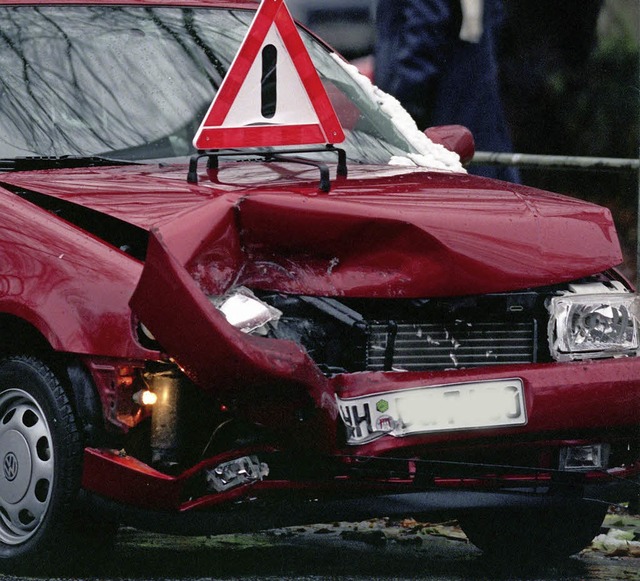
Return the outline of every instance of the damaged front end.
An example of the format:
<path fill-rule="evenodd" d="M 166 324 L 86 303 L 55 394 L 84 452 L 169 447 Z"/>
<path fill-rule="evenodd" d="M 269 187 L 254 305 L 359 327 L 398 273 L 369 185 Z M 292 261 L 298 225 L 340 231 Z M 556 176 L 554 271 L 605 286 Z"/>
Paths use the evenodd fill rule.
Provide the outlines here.
<path fill-rule="evenodd" d="M 137 416 L 129 421 L 122 450 L 94 447 L 86 450 L 83 487 L 101 497 L 138 510 L 175 513 L 161 528 L 203 531 L 244 530 L 325 519 L 462 510 L 480 506 L 552 504 L 588 494 L 608 500 L 620 497 L 620 484 L 629 484 L 639 468 L 638 301 L 614 270 L 546 284 L 520 290 L 505 290 L 456 296 L 393 296 L 376 273 L 370 281 L 370 296 L 347 281 L 348 251 L 329 268 L 317 269 L 311 260 L 287 285 L 317 287 L 324 276 L 326 294 L 285 292 L 266 285 L 263 273 L 276 268 L 275 253 L 268 264 L 254 258 L 268 255 L 267 249 L 234 230 L 236 207 L 229 212 L 199 212 L 188 237 L 173 223 L 151 233 L 144 270 L 131 302 L 140 341 L 160 355 L 156 362 L 145 362 L 129 389 Z M 433 285 L 416 266 L 400 271 L 406 289 Z M 504 263 L 491 266 L 504 272 L 500 284 L 512 286 L 517 271 Z M 366 279 L 368 273 L 353 269 L 350 280 Z M 428 261 L 439 260 L 431 249 Z M 294 514 L 281 503 L 297 507 Z"/>

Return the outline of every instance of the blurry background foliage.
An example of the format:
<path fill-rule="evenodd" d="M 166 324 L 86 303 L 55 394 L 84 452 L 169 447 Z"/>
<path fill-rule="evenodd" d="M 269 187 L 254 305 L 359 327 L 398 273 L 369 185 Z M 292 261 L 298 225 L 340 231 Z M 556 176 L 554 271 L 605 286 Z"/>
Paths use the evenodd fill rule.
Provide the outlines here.
<path fill-rule="evenodd" d="M 640 133 L 640 86 L 638 78 L 638 28 L 640 4 L 637 0 L 561 0 L 506 0 L 507 17 L 503 40 L 500 50 L 505 104 L 511 125 L 515 151 L 526 153 L 607 157 L 638 158 Z M 636 220 L 638 205 L 638 172 L 621 172 L 533 169 L 522 169 L 522 180 L 525 184 L 578 197 L 607 206 L 612 210 L 625 255 L 626 274 L 635 280 Z M 558 6 L 566 7 L 564 13 L 558 14 Z"/>

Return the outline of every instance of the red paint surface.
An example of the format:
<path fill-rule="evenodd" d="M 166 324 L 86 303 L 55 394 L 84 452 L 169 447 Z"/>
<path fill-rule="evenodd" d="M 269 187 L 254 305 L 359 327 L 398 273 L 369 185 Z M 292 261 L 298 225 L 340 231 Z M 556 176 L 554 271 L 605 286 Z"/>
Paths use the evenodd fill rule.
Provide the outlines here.
<path fill-rule="evenodd" d="M 0 188 L 0 311 L 30 322 L 58 352 L 80 355 L 95 378 L 105 409 L 112 398 L 114 370 L 104 360 L 143 362 L 159 355 L 140 346 L 134 337 L 132 312 L 139 316 L 190 378 L 216 401 L 230 405 L 241 419 L 262 426 L 291 449 L 322 454 L 380 455 L 402 453 L 425 457 L 432 447 L 492 445 L 508 447 L 521 444 L 553 449 L 586 433 L 604 440 L 612 434 L 635 434 L 640 414 L 639 359 L 503 367 L 436 373 L 365 373 L 326 378 L 297 344 L 246 336 L 230 326 L 206 296 L 222 294 L 234 284 L 289 293 L 341 297 L 401 298 L 461 296 L 510 291 L 561 283 L 606 270 L 621 262 L 621 252 L 609 210 L 591 204 L 529 188 L 463 175 L 393 167 L 352 166 L 348 178 L 332 176 L 331 193 L 318 193 L 318 171 L 290 163 L 229 163 L 200 175 L 198 184 L 186 183 L 186 166 L 141 166 L 2 173 L 0 187 L 12 185 L 94 209 L 151 232 L 146 264 Z M 513 376 L 523 379 L 529 423 L 513 428 L 442 433 L 401 438 L 384 437 L 367 445 L 341 449 L 337 436 L 340 430 L 335 393 L 342 397 Z M 176 477 L 166 476 L 132 457 L 105 450 L 86 450 L 83 486 L 105 496 L 140 507 L 180 510 L 185 482 L 203 466 L 194 467 Z M 255 8 L 258 3 L 185 0 L 181 5 Z M 189 505 L 196 508 L 236 498 L 242 490 L 227 495 L 200 499 Z M 292 486 L 285 481 L 257 485 L 255 490 Z M 163 5 L 162 0 L 133 0 L 132 5 Z M 314 412 L 300 423 L 299 410 Z M 64 0 L 55 4 L 84 4 L 93 2 Z M 0 4 L 26 4 L 31 2 L 0 0 Z"/>
<path fill-rule="evenodd" d="M 141 348 L 134 339 L 131 327 L 131 316 L 128 301 L 142 270 L 140 263 L 61 220 L 0 188 L 0 311 L 21 318 L 37 328 L 54 349 L 61 351 L 133 358 L 146 358 L 152 353 Z"/>
<path fill-rule="evenodd" d="M 412 297 L 449 296 L 508 291 L 568 281 L 618 265 L 623 259 L 609 210 L 573 199 L 528 188 L 465 175 L 375 167 L 352 168 L 349 178 L 335 178 L 330 194 L 317 194 L 317 171 L 290 164 L 230 164 L 202 177 L 197 185 L 187 184 L 184 167 L 158 169 L 153 166 L 10 174 L 2 177 L 6 182 L 82 204 L 146 228 L 157 227 L 162 238 L 165 232 L 180 232 L 169 243 L 170 251 L 193 274 L 199 271 L 204 287 L 224 291 L 233 278 L 232 273 L 242 268 L 241 284 L 269 290 L 327 296 Z M 206 213 L 214 227 L 208 233 L 201 217 Z M 220 243 L 230 244 L 228 254 Z"/>
<path fill-rule="evenodd" d="M 495 445 L 513 446 L 519 440 L 540 439 L 550 435 L 561 439 L 572 438 L 571 434 L 599 430 L 604 436 L 609 428 L 626 428 L 629 434 L 635 433 L 640 416 L 640 358 L 629 358 L 557 364 L 518 365 L 440 372 L 412 373 L 377 373 L 340 375 L 334 379 L 333 386 L 342 398 L 385 393 L 425 386 L 432 386 L 517 377 L 523 380 L 528 421 L 525 426 L 498 429 L 453 431 L 401 438 L 382 438 L 369 444 L 347 448 L 348 452 L 355 455 L 378 455 L 393 450 L 419 448 L 424 446 L 468 442 L 482 438 L 496 439 Z"/>

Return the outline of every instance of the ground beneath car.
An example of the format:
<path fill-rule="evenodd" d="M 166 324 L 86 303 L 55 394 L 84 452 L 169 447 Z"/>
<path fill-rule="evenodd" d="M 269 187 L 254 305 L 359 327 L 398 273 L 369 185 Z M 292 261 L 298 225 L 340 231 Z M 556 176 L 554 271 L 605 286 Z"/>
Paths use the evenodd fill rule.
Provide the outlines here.
<path fill-rule="evenodd" d="M 160 547 L 174 551 L 179 547 L 181 558 L 187 554 L 196 559 L 206 559 L 214 565 L 209 571 L 210 578 L 295 579 L 427 579 L 432 580 L 479 579 L 594 580 L 640 580 L 640 516 L 612 512 L 606 519 L 601 533 L 590 547 L 577 556 L 552 566 L 544 562 L 514 573 L 513 568 L 503 569 L 494 563 L 486 563 L 477 549 L 471 545 L 455 522 L 429 523 L 408 519 L 400 521 L 378 519 L 355 523 L 340 522 L 271 530 L 265 533 L 250 535 L 228 535 L 190 539 L 149 535 L 142 536 L 136 531 L 123 531 L 119 545 L 124 550 L 142 541 L 153 552 Z M 191 572 L 200 579 L 204 571 L 198 567 Z M 185 570 L 179 566 L 175 572 Z"/>
<path fill-rule="evenodd" d="M 59 581 L 94 580 L 215 580 L 222 579 L 264 580 L 268 579 L 289 580 L 344 579 L 361 581 L 373 579 L 401 581 L 406 580 L 452 581 L 498 579 L 502 580 L 525 579 L 532 581 L 640 580 L 640 516 L 623 511 L 611 512 L 606 519 L 600 534 L 589 547 L 576 556 L 556 564 L 540 563 L 517 570 L 485 561 L 479 551 L 471 545 L 455 522 L 427 523 L 409 519 L 398 521 L 378 519 L 355 523 L 340 522 L 270 530 L 264 533 L 224 535 L 186 538 L 142 532 L 131 528 L 122 528 L 118 535 L 115 553 L 104 562 L 87 564 L 70 563 L 54 575 Z M 27 581 L 25 577 L 0 576 L 3 581 Z M 48 573 L 27 578 L 52 579 L 52 574 Z"/>
<path fill-rule="evenodd" d="M 577 556 L 558 564 L 539 563 L 520 571 L 501 568 L 500 564 L 485 562 L 481 554 L 468 540 L 455 521 L 436 523 L 419 522 L 413 519 L 397 521 L 378 519 L 355 523 L 340 522 L 270 530 L 265 533 L 188 538 L 149 534 L 129 529 L 122 529 L 118 541 L 118 556 L 124 568 L 108 567 L 99 578 L 115 577 L 140 579 L 156 572 L 155 579 L 227 579 L 231 578 L 256 579 L 422 579 L 437 580 L 472 579 L 599 580 L 640 580 L 640 516 L 623 511 L 611 511 L 604 523 L 600 534 L 590 546 Z"/>

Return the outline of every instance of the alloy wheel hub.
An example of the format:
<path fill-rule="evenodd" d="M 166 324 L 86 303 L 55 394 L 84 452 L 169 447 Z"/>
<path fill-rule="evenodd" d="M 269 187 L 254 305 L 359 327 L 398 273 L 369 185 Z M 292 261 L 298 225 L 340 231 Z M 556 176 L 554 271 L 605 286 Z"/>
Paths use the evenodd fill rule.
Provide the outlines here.
<path fill-rule="evenodd" d="M 2 461 L 2 470 L 0 474 L 0 497 L 10 504 L 15 504 L 23 498 L 27 492 L 30 481 L 32 464 L 31 455 L 27 441 L 22 434 L 15 430 L 10 430 L 0 436 L 0 457 Z"/>
<path fill-rule="evenodd" d="M 19 389 L 10 389 L 0 393 L 0 542 L 11 545 L 21 544 L 35 534 L 44 518 L 50 503 L 54 476 L 54 461 L 52 436 L 46 416 L 36 399 L 26 391 Z"/>

